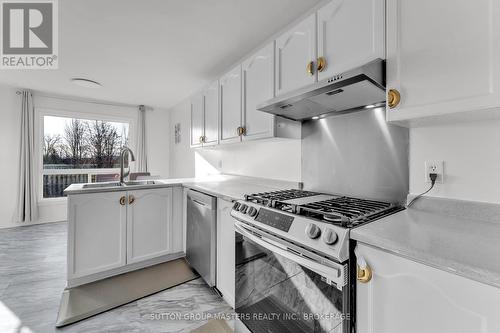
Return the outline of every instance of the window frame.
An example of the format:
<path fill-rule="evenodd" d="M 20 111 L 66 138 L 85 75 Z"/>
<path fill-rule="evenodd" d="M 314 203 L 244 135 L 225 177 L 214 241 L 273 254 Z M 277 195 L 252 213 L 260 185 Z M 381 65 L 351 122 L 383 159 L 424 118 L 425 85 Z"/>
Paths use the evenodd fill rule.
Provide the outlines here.
<path fill-rule="evenodd" d="M 67 197 L 43 198 L 43 175 L 53 173 L 62 174 L 67 173 L 97 174 L 110 173 L 118 171 L 119 173 L 119 168 L 86 169 L 46 169 L 51 171 L 44 171 L 43 164 L 43 153 L 44 125 L 44 117 L 47 116 L 89 120 L 129 123 L 128 138 L 129 148 L 135 151 L 136 141 L 136 133 L 137 117 L 129 116 L 126 115 L 122 116 L 98 113 L 99 112 L 76 111 L 61 109 L 39 108 L 35 108 L 35 152 L 34 152 L 37 170 L 35 176 L 38 203 L 61 203 L 66 202 Z"/>

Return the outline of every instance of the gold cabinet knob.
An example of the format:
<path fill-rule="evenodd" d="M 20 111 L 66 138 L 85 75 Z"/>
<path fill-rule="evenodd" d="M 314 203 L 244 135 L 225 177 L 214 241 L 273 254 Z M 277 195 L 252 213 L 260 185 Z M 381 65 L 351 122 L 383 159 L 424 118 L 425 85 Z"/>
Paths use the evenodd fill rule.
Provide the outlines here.
<path fill-rule="evenodd" d="M 130 195 L 129 198 L 129 204 L 133 204 L 135 201 L 135 197 L 132 195 Z"/>
<path fill-rule="evenodd" d="M 240 127 L 237 128 L 237 134 L 238 136 L 242 136 L 245 135 L 245 128 L 240 126 Z"/>
<path fill-rule="evenodd" d="M 326 67 L 326 59 L 323 57 L 319 57 L 317 60 L 317 70 L 318 72 L 322 72 Z"/>
<path fill-rule="evenodd" d="M 307 64 L 307 72 L 311 77 L 314 73 L 314 63 L 315 62 L 311 61 Z"/>
<path fill-rule="evenodd" d="M 372 272 L 371 268 L 367 265 L 365 266 L 367 267 L 361 268 L 358 264 L 357 267 L 357 280 L 362 283 L 367 283 L 371 280 L 372 276 Z"/>
<path fill-rule="evenodd" d="M 203 143 L 203 136 L 200 136 L 199 139 L 199 143 Z"/>
<path fill-rule="evenodd" d="M 396 107 L 400 102 L 401 98 L 401 96 L 398 90 L 394 89 L 389 89 L 387 99 L 388 105 L 391 109 Z"/>
<path fill-rule="evenodd" d="M 120 205 L 124 206 L 126 203 L 126 198 L 127 197 L 124 196 L 120 197 L 119 201 Z"/>

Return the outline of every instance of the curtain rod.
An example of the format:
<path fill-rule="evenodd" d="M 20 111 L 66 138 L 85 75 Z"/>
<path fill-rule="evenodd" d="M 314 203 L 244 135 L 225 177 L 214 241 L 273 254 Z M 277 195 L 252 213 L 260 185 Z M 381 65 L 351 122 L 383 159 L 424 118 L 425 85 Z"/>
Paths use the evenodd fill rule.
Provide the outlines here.
<path fill-rule="evenodd" d="M 38 96 L 49 98 L 59 99 L 85 103 L 90 103 L 103 105 L 107 105 L 121 107 L 129 107 L 131 108 L 136 107 L 143 108 L 147 111 L 153 111 L 153 108 L 142 105 L 137 105 L 122 103 L 116 103 L 108 102 L 104 101 L 86 100 L 82 98 L 75 98 L 52 95 L 42 93 Z M 17 95 L 21 95 L 23 91 L 17 90 L 16 93 Z"/>

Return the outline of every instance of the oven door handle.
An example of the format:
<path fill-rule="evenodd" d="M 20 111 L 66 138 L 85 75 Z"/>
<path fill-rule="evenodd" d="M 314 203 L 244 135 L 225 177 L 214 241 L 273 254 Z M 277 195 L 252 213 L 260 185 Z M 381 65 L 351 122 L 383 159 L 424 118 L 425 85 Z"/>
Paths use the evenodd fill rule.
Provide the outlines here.
<path fill-rule="evenodd" d="M 342 291 L 343 287 L 347 284 L 345 265 L 343 265 L 331 262 L 332 266 L 319 263 L 315 261 L 293 253 L 270 242 L 265 240 L 265 236 L 258 237 L 252 233 L 252 231 L 260 234 L 257 230 L 238 221 L 235 221 L 235 230 L 257 244 L 296 263 L 309 269 L 317 273 L 326 278 L 328 283 L 334 283 L 338 289 Z M 337 267 L 332 267 L 334 265 Z"/>

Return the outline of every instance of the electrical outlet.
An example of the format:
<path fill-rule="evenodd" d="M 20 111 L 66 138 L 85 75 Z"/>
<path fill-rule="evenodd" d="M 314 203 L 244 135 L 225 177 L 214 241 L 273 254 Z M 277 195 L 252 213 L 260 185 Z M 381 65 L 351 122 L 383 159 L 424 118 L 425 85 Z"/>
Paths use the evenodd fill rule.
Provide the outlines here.
<path fill-rule="evenodd" d="M 442 161 L 426 161 L 425 164 L 425 172 L 424 174 L 426 183 L 431 183 L 431 180 L 429 176 L 430 173 L 435 173 L 437 174 L 436 183 L 444 183 L 444 162 Z"/>

